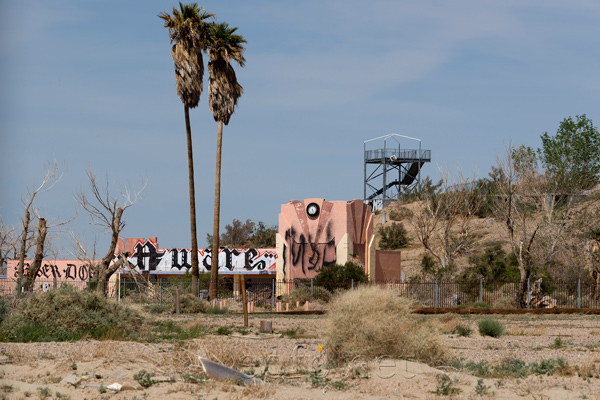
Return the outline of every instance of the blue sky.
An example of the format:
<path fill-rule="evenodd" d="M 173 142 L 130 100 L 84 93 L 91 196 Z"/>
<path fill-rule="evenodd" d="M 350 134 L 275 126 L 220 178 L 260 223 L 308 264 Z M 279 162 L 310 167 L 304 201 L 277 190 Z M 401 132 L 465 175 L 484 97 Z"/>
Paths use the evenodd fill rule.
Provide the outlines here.
<path fill-rule="evenodd" d="M 247 39 L 246 68 L 235 67 L 244 92 L 235 114 L 224 130 L 221 216 L 222 226 L 237 218 L 276 224 L 281 205 L 293 199 L 320 197 L 336 201 L 363 197 L 363 141 L 393 132 L 422 139 L 423 148 L 432 150 L 432 161 L 422 172 L 437 179 L 438 167 L 464 170 L 466 174 L 484 177 L 509 142 L 539 147 L 542 132 L 554 133 L 564 117 L 584 114 L 600 125 L 600 2 L 594 1 L 470 1 L 208 1 L 199 4 L 233 26 Z M 66 167 L 64 177 L 54 190 L 41 195 L 36 204 L 40 213 L 56 223 L 77 213 L 73 193 L 85 183 L 85 170 L 91 167 L 101 178 L 108 176 L 116 194 L 126 183 L 137 187 L 141 178 L 148 180 L 145 199 L 126 211 L 123 237 L 158 237 L 161 248 L 190 247 L 184 108 L 175 92 L 175 80 L 168 36 L 156 14 L 171 11 L 174 1 L 48 1 L 6 0 L 0 3 L 3 22 L 0 33 L 0 215 L 7 224 L 17 226 L 23 211 L 22 194 L 33 183 L 41 181 L 45 162 L 54 158 Z M 199 244 L 204 247 L 206 233 L 212 231 L 217 126 L 209 110 L 205 91 L 198 108 L 191 111 L 195 163 Z M 81 212 L 68 228 L 86 237 L 96 229 Z M 63 238 L 55 246 L 59 253 L 68 254 L 69 241 Z M 107 243 L 108 234 L 96 231 L 100 247 Z"/>

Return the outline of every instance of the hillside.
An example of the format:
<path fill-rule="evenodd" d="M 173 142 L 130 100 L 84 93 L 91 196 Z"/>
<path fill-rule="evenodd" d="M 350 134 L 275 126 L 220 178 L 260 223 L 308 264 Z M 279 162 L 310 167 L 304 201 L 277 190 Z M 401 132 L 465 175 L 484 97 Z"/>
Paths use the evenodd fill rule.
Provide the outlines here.
<path fill-rule="evenodd" d="M 416 277 L 421 274 L 421 261 L 428 252 L 418 240 L 413 218 L 407 215 L 406 209 L 414 214 L 422 205 L 420 201 L 406 203 L 394 202 L 383 209 L 375 212 L 374 224 L 375 240 L 378 247 L 381 236 L 378 231 L 382 225 L 388 226 L 392 224 L 402 222 L 410 239 L 410 244 L 402 250 L 402 270 L 406 272 L 406 278 Z M 554 258 L 569 265 L 571 269 L 575 268 L 571 264 L 575 263 L 582 268 L 587 261 L 585 256 L 586 236 L 589 232 L 589 226 L 595 226 L 600 227 L 600 185 L 583 200 L 577 204 L 578 211 L 586 209 L 588 217 L 585 224 L 572 223 L 567 229 L 562 243 L 563 247 L 568 247 L 570 251 L 559 252 Z M 512 253 L 510 240 L 505 223 L 490 217 L 482 218 L 474 217 L 470 222 L 471 231 L 469 235 L 471 240 L 470 245 L 456 259 L 457 270 L 454 275 L 458 275 L 471 265 L 468 258 L 473 255 L 482 254 L 486 248 L 499 243 L 503 250 L 508 254 Z M 576 271 L 568 271 L 564 269 L 557 274 L 556 278 L 565 279 L 566 275 L 580 273 Z M 582 216 L 575 213 L 578 218 Z"/>

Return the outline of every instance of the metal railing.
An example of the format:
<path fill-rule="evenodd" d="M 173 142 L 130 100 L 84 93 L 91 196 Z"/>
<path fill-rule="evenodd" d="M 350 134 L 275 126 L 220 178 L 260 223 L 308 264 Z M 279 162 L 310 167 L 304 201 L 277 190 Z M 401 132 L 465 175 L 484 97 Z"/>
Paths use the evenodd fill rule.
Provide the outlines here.
<path fill-rule="evenodd" d="M 425 150 L 409 149 L 401 150 L 390 148 L 385 149 L 365 150 L 365 160 L 374 160 L 389 159 L 393 157 L 400 161 L 407 161 L 411 162 L 422 161 L 431 161 L 431 150 Z"/>
<path fill-rule="evenodd" d="M 560 308 L 600 308 L 600 288 L 595 286 L 590 280 L 566 281 L 545 281 L 539 286 L 528 280 L 521 295 L 520 282 L 456 281 L 407 281 L 403 282 L 394 280 L 362 283 L 351 281 L 341 283 L 325 282 L 318 282 L 314 279 L 299 279 L 283 281 L 272 278 L 256 278 L 246 277 L 247 300 L 255 302 L 259 306 L 274 306 L 276 301 L 288 302 L 293 307 L 297 302 L 314 301 L 328 302 L 333 295 L 365 285 L 378 285 L 412 301 L 418 307 L 489 307 L 506 309 L 551 307 Z M 106 289 L 108 296 L 123 302 L 146 304 L 173 304 L 176 290 L 182 295 L 191 294 L 192 287 L 191 280 L 172 278 L 145 279 L 121 278 L 109 282 Z M 241 303 L 241 289 L 237 280 L 230 278 L 220 278 L 218 288 L 218 298 Z M 48 281 L 36 280 L 33 291 L 38 292 L 51 290 L 64 284 L 73 285 L 79 290 L 93 290 L 97 287 L 92 281 Z M 3 279 L 0 282 L 0 296 L 16 295 L 17 280 Z M 209 282 L 200 280 L 197 297 L 208 298 Z"/>

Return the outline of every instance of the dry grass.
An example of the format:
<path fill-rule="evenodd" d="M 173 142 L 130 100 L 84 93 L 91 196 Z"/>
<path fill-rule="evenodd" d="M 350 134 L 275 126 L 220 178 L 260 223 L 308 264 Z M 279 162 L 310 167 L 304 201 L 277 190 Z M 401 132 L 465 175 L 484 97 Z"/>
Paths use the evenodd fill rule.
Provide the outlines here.
<path fill-rule="evenodd" d="M 542 326 L 533 327 L 529 327 L 509 326 L 506 330 L 506 335 L 519 336 L 545 336 L 547 333 L 547 328 Z"/>
<path fill-rule="evenodd" d="M 384 356 L 389 356 L 413 359 L 432 365 L 440 365 L 448 359 L 449 350 L 440 340 L 436 331 L 431 325 L 418 322 L 410 312 L 409 301 L 389 291 L 373 286 L 362 286 L 355 290 L 346 292 L 332 301 L 326 330 L 328 358 L 334 364 L 339 365 L 350 360 L 363 358 L 368 359 Z"/>
<path fill-rule="evenodd" d="M 194 345 L 195 349 L 189 349 L 188 351 L 196 356 L 201 356 L 226 366 L 230 368 L 237 369 L 241 367 L 245 367 L 254 360 L 264 358 L 265 354 L 259 354 L 259 352 L 250 342 L 222 336 L 208 336 L 194 341 Z"/>

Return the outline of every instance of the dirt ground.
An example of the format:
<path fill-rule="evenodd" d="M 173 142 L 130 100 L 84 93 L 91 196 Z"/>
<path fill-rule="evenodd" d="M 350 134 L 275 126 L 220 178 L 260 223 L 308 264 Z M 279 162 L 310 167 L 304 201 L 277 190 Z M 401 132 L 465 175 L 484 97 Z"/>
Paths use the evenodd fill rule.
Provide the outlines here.
<path fill-rule="evenodd" d="M 492 317 L 506 325 L 506 334 L 498 338 L 482 337 L 477 331 L 477 323 L 483 316 L 446 314 L 422 317 L 441 329 L 441 338 L 463 363 L 487 361 L 491 365 L 507 359 L 517 359 L 528 363 L 560 358 L 565 359 L 567 367 L 550 375 L 535 374 L 524 378 L 481 378 L 447 366 L 433 367 L 410 361 L 384 358 L 376 360 L 355 360 L 342 368 L 332 369 L 326 363 L 326 341 L 323 334 L 326 315 L 299 316 L 260 315 L 250 317 L 250 328 L 245 330 L 241 315 L 167 316 L 180 324 L 202 326 L 214 333 L 220 326 L 222 335 L 212 334 L 193 339 L 154 343 L 115 341 L 86 341 L 59 343 L 0 343 L 0 397 L 8 399 L 44 398 L 63 399 L 282 399 L 376 399 L 399 398 L 431 399 L 435 398 L 560 399 L 600 399 L 600 316 L 572 315 L 496 315 Z M 209 380 L 203 372 L 197 356 L 202 356 L 261 378 L 264 383 L 245 386 L 235 382 Z M 259 333 L 258 327 L 262 319 L 272 320 L 274 335 Z M 457 323 L 472 330 L 470 336 L 459 336 L 452 332 Z M 147 388 L 140 387 L 134 376 L 144 383 L 142 370 L 153 375 Z M 124 387 L 118 392 L 106 388 L 117 382 Z"/>

